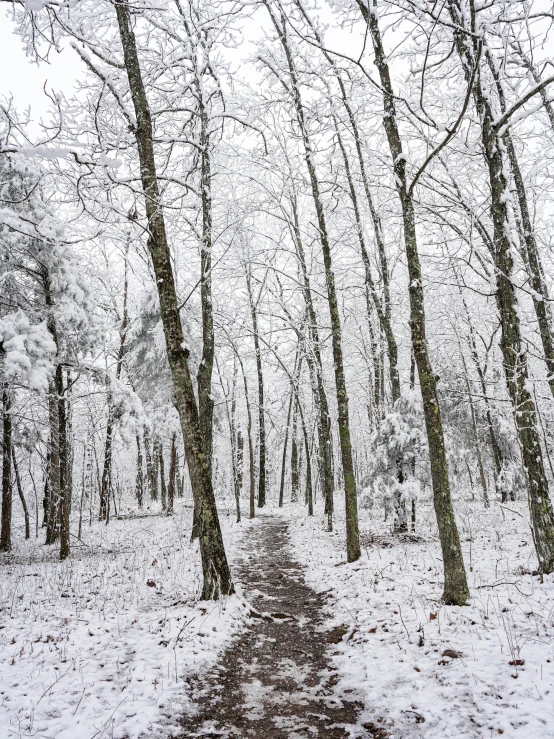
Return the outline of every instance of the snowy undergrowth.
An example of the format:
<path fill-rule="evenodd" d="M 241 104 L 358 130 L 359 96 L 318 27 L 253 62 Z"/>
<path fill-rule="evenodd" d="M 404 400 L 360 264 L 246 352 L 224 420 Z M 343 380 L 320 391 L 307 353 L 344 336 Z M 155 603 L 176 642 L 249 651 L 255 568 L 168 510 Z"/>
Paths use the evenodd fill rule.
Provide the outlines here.
<path fill-rule="evenodd" d="M 186 704 L 185 679 L 210 667 L 245 622 L 245 601 L 238 595 L 216 603 L 197 601 L 201 585 L 200 561 L 196 546 L 190 546 L 191 510 L 178 505 L 174 517 L 157 516 L 111 521 L 108 526 L 96 522 L 83 528 L 83 544 L 74 538 L 71 558 L 62 564 L 57 560 L 57 547 L 47 547 L 38 541 L 21 542 L 19 530 L 13 553 L 1 557 L 2 577 L 0 584 L 0 739 L 31 737 L 38 739 L 131 739 L 172 735 Z M 231 557 L 241 529 L 224 518 L 222 528 Z"/>
<path fill-rule="evenodd" d="M 333 654 L 333 662 L 341 675 L 341 689 L 358 694 L 366 705 L 365 719 L 388 727 L 392 737 L 437 739 L 504 736 L 531 739 L 550 737 L 554 723 L 554 576 L 545 576 L 544 583 L 531 574 L 537 565 L 524 501 L 485 510 L 457 502 L 457 514 L 471 593 L 469 607 L 446 607 L 440 603 L 442 562 L 439 544 L 434 537 L 400 541 L 388 534 L 388 525 L 361 511 L 362 558 L 356 563 L 345 564 L 344 517 L 337 515 L 337 533 L 326 533 L 322 514 L 308 519 L 303 511 L 291 509 L 283 514 L 291 518 L 290 530 L 294 549 L 306 568 L 306 580 L 316 591 L 329 591 L 328 626 L 346 625 L 349 630 Z M 420 531 L 434 531 L 432 509 L 421 508 Z"/>

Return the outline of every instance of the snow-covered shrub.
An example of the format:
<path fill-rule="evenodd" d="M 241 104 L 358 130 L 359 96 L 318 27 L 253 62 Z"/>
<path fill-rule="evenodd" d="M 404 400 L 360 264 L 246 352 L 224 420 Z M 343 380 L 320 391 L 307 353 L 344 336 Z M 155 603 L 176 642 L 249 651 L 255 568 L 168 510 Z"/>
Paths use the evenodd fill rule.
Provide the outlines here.
<path fill-rule="evenodd" d="M 416 465 L 427 459 L 427 446 L 422 407 L 421 402 L 413 390 L 408 390 L 396 401 L 391 412 L 386 415 L 372 438 L 372 445 L 374 454 L 369 476 L 369 485 L 365 488 L 361 498 L 362 507 L 371 508 L 377 505 L 384 507 L 387 514 L 391 512 L 397 518 L 400 509 L 405 511 L 408 504 L 419 496 L 420 488 L 420 481 L 416 476 Z M 423 470 L 426 465 L 419 465 Z"/>
<path fill-rule="evenodd" d="M 33 324 L 22 310 L 18 310 L 0 317 L 0 345 L 2 349 L 1 357 L 3 361 L 2 374 L 5 381 L 27 385 L 29 389 L 44 392 L 48 390 L 49 380 L 54 368 L 53 362 L 57 349 L 54 341 L 46 326 L 46 321 Z"/>

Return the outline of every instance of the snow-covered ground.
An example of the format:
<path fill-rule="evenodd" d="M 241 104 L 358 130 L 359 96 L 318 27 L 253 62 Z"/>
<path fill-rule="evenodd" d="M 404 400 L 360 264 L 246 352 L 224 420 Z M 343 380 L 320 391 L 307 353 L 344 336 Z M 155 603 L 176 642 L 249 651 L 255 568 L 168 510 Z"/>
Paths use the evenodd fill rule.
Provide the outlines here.
<path fill-rule="evenodd" d="M 192 511 L 178 504 L 174 517 L 157 516 L 113 521 L 107 526 L 96 522 L 83 528 L 82 543 L 74 538 L 71 558 L 62 564 L 57 559 L 57 547 L 44 547 L 42 538 L 24 543 L 18 526 L 14 552 L 0 557 L 0 739 L 109 739 L 170 736 L 187 700 L 183 682 L 190 674 L 207 669 L 243 625 L 247 608 L 239 595 L 217 603 L 197 602 L 201 579 L 199 556 L 189 542 Z M 223 531 L 231 557 L 241 529 L 222 516 Z"/>
<path fill-rule="evenodd" d="M 344 523 L 338 510 L 335 533 L 327 534 L 321 513 L 309 519 L 303 507 L 288 506 L 280 513 L 289 520 L 294 553 L 305 566 L 307 583 L 317 590 L 328 592 L 328 626 L 346 625 L 348 632 L 334 649 L 333 662 L 342 677 L 337 688 L 367 705 L 362 721 L 385 726 L 394 738 L 469 739 L 502 735 L 519 739 L 546 739 L 554 734 L 554 576 L 532 576 L 536 563 L 525 502 L 483 509 L 457 501 L 456 508 L 471 591 L 471 605 L 462 608 L 441 606 L 441 559 L 430 506 L 421 506 L 418 527 L 425 536 L 393 538 L 379 515 L 361 512 L 362 559 L 350 565 L 345 562 Z M 153 515 L 84 526 L 82 542 L 75 540 L 71 560 L 59 563 L 56 549 L 35 541 L 23 542 L 18 528 L 14 553 L 1 556 L 0 605 L 0 739 L 130 739 L 170 737 L 187 705 L 186 678 L 209 668 L 245 624 L 250 609 L 239 594 L 219 603 L 198 602 L 201 572 L 198 553 L 189 543 L 191 510 L 179 504 L 173 517 Z M 222 525 L 231 561 L 235 558 L 243 529 L 223 514 Z"/>
<path fill-rule="evenodd" d="M 362 556 L 357 563 L 345 564 L 344 521 L 337 515 L 337 532 L 330 535 L 324 529 L 323 515 L 308 519 L 303 510 L 289 509 L 283 513 L 291 519 L 290 530 L 295 551 L 305 566 L 307 582 L 316 590 L 329 592 L 329 625 L 346 625 L 350 629 L 336 649 L 333 661 L 342 676 L 341 687 L 360 696 L 367 708 L 365 720 L 388 727 L 393 738 L 464 739 L 499 736 L 521 739 L 545 739 L 554 735 L 554 576 L 545 576 L 544 583 L 530 574 L 537 565 L 524 501 L 484 510 L 475 504 L 469 507 L 458 501 L 456 508 L 471 592 L 469 607 L 446 607 L 441 604 L 441 559 L 439 543 L 433 538 L 398 541 L 387 534 L 388 526 L 361 510 Z M 422 532 L 433 531 L 433 512 L 428 506 L 420 512 Z"/>

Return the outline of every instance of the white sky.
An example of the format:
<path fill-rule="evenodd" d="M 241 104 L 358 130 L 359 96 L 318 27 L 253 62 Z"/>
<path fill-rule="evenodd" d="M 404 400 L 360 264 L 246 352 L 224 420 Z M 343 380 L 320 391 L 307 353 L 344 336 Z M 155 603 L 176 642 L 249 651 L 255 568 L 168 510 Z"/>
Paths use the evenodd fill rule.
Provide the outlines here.
<path fill-rule="evenodd" d="M 0 8 L 0 98 L 12 96 L 17 110 L 22 112 L 30 106 L 31 112 L 31 132 L 38 133 L 38 124 L 42 116 L 46 118 L 50 103 L 43 90 L 46 81 L 48 90 L 61 91 L 70 99 L 76 80 L 84 74 L 80 61 L 68 47 L 60 53 L 51 50 L 48 64 L 42 63 L 38 65 L 27 56 L 21 39 L 16 33 L 16 25 L 11 18 L 11 11 Z M 240 62 L 253 51 L 252 42 L 260 36 L 260 22 L 270 25 L 266 14 L 262 12 L 250 20 L 245 20 L 243 28 L 243 43 L 235 50 L 227 50 L 229 59 L 233 59 L 233 67 L 241 69 L 241 75 L 250 76 Z M 327 35 L 327 42 L 333 47 L 351 51 L 352 39 L 351 34 L 332 27 Z"/>
<path fill-rule="evenodd" d="M 15 106 L 20 112 L 30 106 L 33 124 L 36 125 L 47 113 L 50 103 L 43 90 L 46 81 L 48 89 L 53 89 L 58 92 L 63 90 L 69 98 L 80 70 L 72 57 L 71 51 L 67 50 L 60 53 L 52 52 L 48 64 L 37 65 L 27 56 L 20 38 L 15 32 L 16 26 L 11 19 L 11 12 L 0 11 L 0 97 L 13 97 Z"/>

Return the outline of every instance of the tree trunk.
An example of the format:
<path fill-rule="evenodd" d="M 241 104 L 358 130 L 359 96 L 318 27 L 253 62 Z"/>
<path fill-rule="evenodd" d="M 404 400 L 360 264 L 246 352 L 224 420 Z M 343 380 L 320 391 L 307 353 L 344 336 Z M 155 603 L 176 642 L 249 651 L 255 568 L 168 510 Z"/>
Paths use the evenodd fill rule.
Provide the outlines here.
<path fill-rule="evenodd" d="M 167 510 L 167 487 L 165 475 L 164 457 L 163 448 L 161 441 L 160 440 L 158 448 L 158 456 L 159 462 L 160 480 L 161 502 L 163 512 Z"/>
<path fill-rule="evenodd" d="M 249 518 L 252 519 L 255 517 L 255 472 L 254 451 L 252 435 L 252 418 L 248 388 L 247 379 L 242 359 L 234 347 L 233 347 L 241 368 L 243 379 L 247 416 L 247 430 L 249 461 Z"/>
<path fill-rule="evenodd" d="M 146 477 L 148 484 L 149 496 L 151 500 L 157 499 L 157 493 L 156 488 L 157 482 L 154 471 L 154 465 L 152 453 L 150 436 L 147 429 L 145 427 L 144 434 L 144 447 L 146 462 Z"/>
<path fill-rule="evenodd" d="M 237 453 L 237 461 L 236 480 L 237 494 L 239 501 L 242 492 L 243 480 L 244 458 L 244 438 L 241 430 L 239 429 L 237 433 L 236 441 Z"/>
<path fill-rule="evenodd" d="M 485 374 L 479 360 L 475 338 L 474 329 L 466 302 L 462 297 L 469 328 L 469 335 L 468 339 L 471 356 L 479 378 L 480 386 L 485 406 L 485 412 L 496 475 L 495 481 L 495 485 L 498 490 L 500 478 L 504 465 L 503 455 L 495 433 L 490 404 L 487 393 L 487 386 Z M 501 491 L 502 498 L 502 502 L 506 502 L 506 492 L 503 488 Z"/>
<path fill-rule="evenodd" d="M 48 519 L 50 504 L 50 490 L 49 486 L 50 478 L 50 446 L 48 443 L 46 454 L 43 487 L 44 491 L 42 500 L 43 514 L 42 528 L 46 528 L 48 524 Z"/>
<path fill-rule="evenodd" d="M 59 405 L 55 381 L 51 381 L 49 389 L 48 403 L 49 409 L 50 440 L 49 445 L 48 486 L 48 506 L 47 517 L 46 544 L 51 544 L 58 539 L 59 533 L 60 479 L 60 456 L 59 452 L 60 440 Z"/>
<path fill-rule="evenodd" d="M 234 591 L 223 543 L 212 484 L 211 472 L 205 452 L 197 405 L 188 362 L 188 351 L 185 345 L 179 312 L 170 254 L 156 172 L 151 116 L 140 68 L 128 1 L 122 0 L 115 6 L 127 74 L 137 122 L 135 132 L 139 155 L 142 184 L 149 230 L 148 246 L 154 268 L 169 362 L 173 379 L 176 403 L 180 416 L 193 494 L 198 515 L 200 533 L 199 537 L 204 580 L 202 594 L 203 599 L 217 598 L 219 593 L 228 594 Z"/>
<path fill-rule="evenodd" d="M 481 447 L 479 438 L 476 418 L 470 382 L 466 363 L 461 346 L 460 344 L 460 354 L 462 361 L 464 371 L 466 387 L 468 395 L 468 400 L 470 408 L 470 413 L 476 453 L 481 484 L 483 496 L 484 507 L 489 509 L 490 505 L 486 479 L 481 451 Z"/>
<path fill-rule="evenodd" d="M 314 377 L 317 396 L 318 422 L 318 434 L 321 476 L 325 503 L 325 512 L 328 518 L 328 532 L 333 530 L 333 514 L 334 504 L 333 499 L 334 481 L 333 477 L 331 425 L 328 402 L 323 380 L 323 372 L 320 341 L 316 315 L 314 306 L 301 233 L 296 196 L 293 192 L 291 199 L 293 216 L 292 233 L 303 280 L 303 293 L 306 309 L 309 343 L 306 349 L 306 358 L 310 373 Z"/>
<path fill-rule="evenodd" d="M 241 519 L 240 498 L 242 486 L 242 469 L 243 459 L 242 436 L 236 432 L 236 394 L 237 372 L 236 360 L 234 365 L 230 421 L 231 447 L 233 467 L 233 484 L 235 496 L 236 508 L 236 522 L 240 523 Z M 239 448 L 239 441 L 241 445 Z"/>
<path fill-rule="evenodd" d="M 313 506 L 313 489 L 312 474 L 309 438 L 303 413 L 301 411 L 301 421 L 304 440 L 306 463 L 306 491 L 305 495 L 308 508 L 308 515 L 312 516 L 314 511 Z"/>
<path fill-rule="evenodd" d="M 112 392 L 110 386 L 110 378 L 107 374 L 106 379 L 108 386 L 107 398 L 108 416 L 105 444 L 104 461 L 100 499 L 99 521 L 108 518 L 109 499 L 112 483 L 113 437 L 115 420 L 114 413 Z M 128 253 L 130 237 L 126 244 L 124 279 L 122 323 L 120 329 L 119 345 L 116 360 L 116 378 L 119 382 L 122 371 L 128 322 Z"/>
<path fill-rule="evenodd" d="M 266 500 L 266 445 L 265 422 L 264 397 L 264 388 L 257 316 L 257 307 L 253 297 L 251 281 L 251 273 L 248 267 L 246 274 L 247 287 L 252 321 L 255 350 L 257 375 L 258 379 L 258 422 L 259 444 L 258 487 L 258 497 L 257 504 L 260 508 L 265 506 Z"/>
<path fill-rule="evenodd" d="M 176 475 L 176 484 L 175 482 L 176 490 L 176 496 L 179 498 L 183 498 L 184 492 L 184 482 L 185 472 L 183 469 L 183 475 L 181 475 L 180 461 L 179 454 L 177 454 Z"/>
<path fill-rule="evenodd" d="M 236 510 L 236 522 L 240 523 L 241 519 L 240 500 L 240 487 L 238 478 L 237 439 L 235 422 L 236 414 L 236 370 L 237 366 L 235 357 L 233 377 L 233 383 L 231 397 L 231 406 L 229 409 L 228 392 L 224 389 L 223 378 L 220 371 L 219 365 L 216 361 L 220 383 L 225 399 L 225 406 L 229 429 L 231 456 L 232 479 Z"/>
<path fill-rule="evenodd" d="M 298 441 L 298 400 L 295 396 L 295 400 L 293 406 L 293 414 L 291 440 L 291 502 L 298 502 L 299 484 L 299 464 Z"/>
<path fill-rule="evenodd" d="M 176 484 L 177 457 L 176 438 L 176 433 L 174 433 L 172 439 L 169 476 L 168 492 L 167 515 L 172 515 L 174 511 L 174 503 Z"/>
<path fill-rule="evenodd" d="M 142 510 L 144 498 L 144 484 L 143 463 L 142 448 L 140 436 L 137 432 L 136 436 L 137 452 L 137 463 L 136 486 L 136 497 L 139 508 Z"/>
<path fill-rule="evenodd" d="M 212 298 L 212 280 L 211 276 L 212 262 L 212 210 L 211 187 L 211 165 L 210 158 L 207 114 L 203 103 L 201 91 L 199 89 L 200 121 L 202 227 L 201 272 L 202 339 L 202 356 L 197 375 L 200 425 L 205 446 L 205 453 L 211 470 L 212 463 L 213 429 L 213 418 L 212 379 L 215 347 L 214 336 Z"/>
<path fill-rule="evenodd" d="M 90 446 L 89 448 L 88 440 L 83 446 L 82 473 L 81 495 L 80 504 L 78 530 L 78 538 L 81 539 L 82 533 L 83 510 L 85 499 L 90 493 L 92 488 L 88 487 L 89 477 L 91 469 L 90 456 Z"/>
<path fill-rule="evenodd" d="M 111 479 L 112 445 L 113 425 L 114 423 L 112 403 L 112 396 L 110 391 L 108 391 L 107 398 L 108 416 L 104 449 L 104 460 L 101 484 L 99 509 L 98 520 L 106 520 L 108 513 L 109 495 Z"/>
<path fill-rule="evenodd" d="M 67 413 L 66 390 L 64 383 L 63 368 L 59 363 L 56 368 L 55 381 L 58 398 L 59 412 L 59 483 L 60 495 L 59 519 L 60 527 L 60 560 L 66 559 L 70 553 L 70 507 L 69 466 L 70 453 L 67 430 Z"/>
<path fill-rule="evenodd" d="M 387 58 L 383 46 L 376 13 L 368 11 L 368 7 L 361 0 L 357 1 L 371 35 L 375 56 L 375 61 L 384 93 L 383 97 L 384 111 L 383 122 L 393 163 L 397 191 L 402 209 L 405 247 L 409 278 L 410 320 L 413 350 L 418 370 L 429 449 L 434 505 L 438 526 L 444 565 L 444 588 L 443 599 L 448 604 L 462 605 L 466 603 L 469 593 L 460 542 L 451 497 L 443 429 L 437 391 L 437 380 L 431 364 L 427 346 L 422 275 L 417 242 L 414 207 L 412 196 L 408 188 L 405 157 L 398 128 L 395 100 Z"/>
<path fill-rule="evenodd" d="M 392 399 L 392 407 L 400 397 L 401 392 L 398 368 L 398 349 L 391 322 L 390 297 L 388 301 L 388 307 L 384 310 L 373 279 L 368 251 L 366 247 L 362 222 L 355 185 L 351 171 L 348 156 L 340 133 L 336 116 L 333 115 L 335 134 L 341 151 L 355 219 L 359 245 L 365 274 L 365 286 L 366 304 L 368 324 L 371 331 L 372 311 L 370 295 L 379 320 L 380 327 L 387 340 Z M 400 487 L 403 482 L 402 459 L 398 464 L 398 484 L 395 492 L 394 509 L 395 507 L 394 527 L 395 533 L 405 533 L 408 529 L 406 503 L 402 496 Z M 380 378 L 377 382 L 377 374 L 381 371 L 382 361 L 380 356 L 375 366 L 375 398 L 377 410 L 381 404 L 378 395 L 378 389 L 382 388 L 384 384 Z M 386 269 L 386 258 L 384 254 L 384 245 L 381 246 Z M 367 195 L 372 207 L 371 197 L 367 188 Z M 374 358 L 377 353 L 374 349 Z M 380 228 L 375 231 L 380 233 Z"/>
<path fill-rule="evenodd" d="M 531 287 L 533 291 L 533 303 L 542 344 L 551 392 L 554 396 L 554 343 L 551 330 L 552 320 L 548 290 L 543 275 L 543 270 L 532 224 L 525 186 L 510 131 L 506 130 L 502 137 L 507 152 L 514 181 L 521 219 L 520 228 L 524 261 L 529 275 Z M 490 51 L 488 49 L 486 55 L 490 70 L 495 80 L 502 113 L 506 111 L 504 92 L 500 78 Z"/>
<path fill-rule="evenodd" d="M 305 157 L 317 219 L 320 243 L 322 248 L 326 279 L 327 297 L 329 308 L 331 327 L 333 358 L 337 399 L 339 436 L 344 480 L 347 557 L 349 562 L 357 560 L 360 556 L 357 498 L 356 484 L 353 467 L 348 404 L 342 349 L 342 332 L 331 255 L 331 249 L 312 149 L 305 118 L 295 66 L 287 38 L 284 18 L 279 22 L 272 9 L 269 0 L 263 0 L 269 13 L 282 45 L 287 61 L 294 108 L 302 138 Z"/>
<path fill-rule="evenodd" d="M 279 508 L 283 507 L 284 499 L 284 490 L 288 444 L 289 430 L 293 400 L 295 397 L 294 389 L 291 389 L 291 392 L 288 407 L 284 441 L 283 447 L 281 473 L 279 495 Z"/>
<path fill-rule="evenodd" d="M 329 53 L 323 50 L 324 56 L 330 64 L 339 87 L 342 102 L 348 117 L 354 140 L 364 191 L 369 208 L 377 247 L 383 285 L 383 299 L 379 296 L 373 279 L 368 255 L 365 244 L 356 191 L 351 173 L 347 155 L 334 113 L 333 117 L 339 145 L 342 154 L 355 216 L 367 286 L 373 299 L 383 333 L 387 341 L 392 398 L 392 406 L 400 396 L 400 383 L 398 369 L 398 351 L 396 339 L 392 328 L 390 290 L 390 277 L 387 257 L 381 222 L 372 198 L 362 148 L 362 141 L 357 123 L 340 71 Z M 320 36 L 300 0 L 295 1 L 312 31 L 317 42 L 324 47 Z"/>
<path fill-rule="evenodd" d="M 11 551 L 12 545 L 11 539 L 12 513 L 12 483 L 11 479 L 12 473 L 11 467 L 12 459 L 12 429 L 11 400 L 10 391 L 6 383 L 3 389 L 2 400 L 3 422 L 3 443 L 2 466 L 2 504 L 1 519 L 0 542 L 0 551 L 6 552 Z"/>
<path fill-rule="evenodd" d="M 480 75 L 476 75 L 473 94 L 481 126 L 482 151 L 488 168 L 491 194 L 491 215 L 494 231 L 494 240 L 492 252 L 496 269 L 496 300 L 500 317 L 502 335 L 500 345 L 503 356 L 507 387 L 513 406 L 517 431 L 528 482 L 529 501 L 534 539 L 541 573 L 554 572 L 554 513 L 550 499 L 541 446 L 537 426 L 535 405 L 528 388 L 529 377 L 526 352 L 522 342 L 518 303 L 512 279 L 513 265 L 513 244 L 510 236 L 508 210 L 509 192 L 502 146 L 499 133 L 494 124 L 494 119 L 488 95 L 483 89 Z M 468 42 L 464 31 L 466 20 L 457 0 L 448 0 L 450 15 L 455 25 L 454 38 L 459 57 L 467 80 L 471 78 L 472 70 L 478 58 L 476 41 Z"/>
<path fill-rule="evenodd" d="M 153 436 L 152 441 L 151 462 L 151 500 L 157 501 L 159 496 L 159 448 L 157 439 Z"/>

